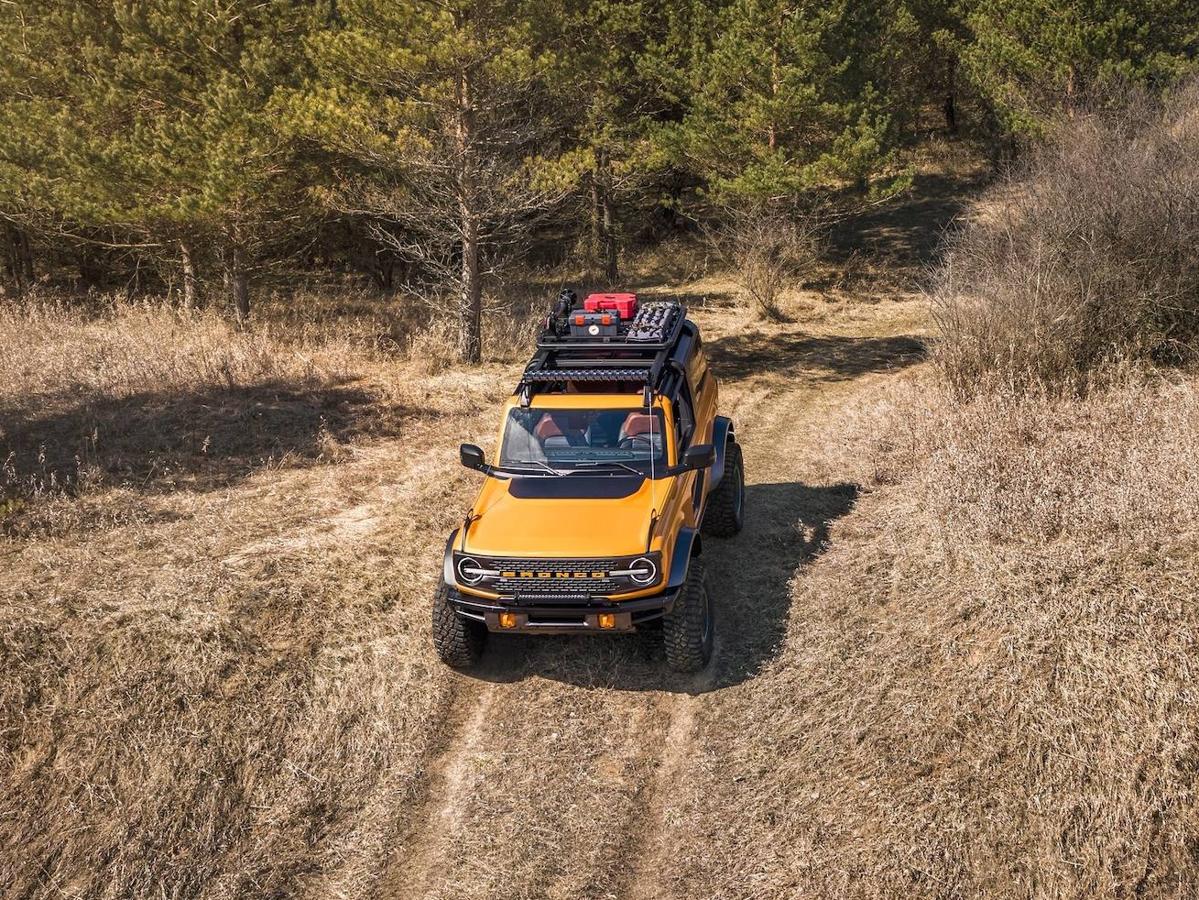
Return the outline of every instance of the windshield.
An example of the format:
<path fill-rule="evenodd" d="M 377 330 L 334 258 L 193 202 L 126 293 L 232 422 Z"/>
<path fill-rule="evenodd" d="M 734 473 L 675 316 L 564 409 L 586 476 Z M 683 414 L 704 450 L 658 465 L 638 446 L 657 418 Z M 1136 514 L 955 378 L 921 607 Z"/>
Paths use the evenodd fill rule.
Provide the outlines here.
<path fill-rule="evenodd" d="M 560 470 L 628 467 L 649 474 L 651 461 L 654 467 L 666 467 L 663 419 L 660 409 L 649 413 L 643 409 L 557 410 L 512 409 L 506 424 L 501 450 L 501 465 L 507 467 L 550 467 Z"/>

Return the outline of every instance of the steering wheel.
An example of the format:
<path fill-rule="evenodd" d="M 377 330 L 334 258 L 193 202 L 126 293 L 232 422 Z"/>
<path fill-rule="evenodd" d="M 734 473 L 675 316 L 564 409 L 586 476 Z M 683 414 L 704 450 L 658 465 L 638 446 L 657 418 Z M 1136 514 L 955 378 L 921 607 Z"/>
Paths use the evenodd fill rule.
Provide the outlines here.
<path fill-rule="evenodd" d="M 620 449 L 632 450 L 637 449 L 636 444 L 640 441 L 651 454 L 655 451 L 655 445 L 650 437 L 643 435 L 630 435 L 620 440 Z"/>

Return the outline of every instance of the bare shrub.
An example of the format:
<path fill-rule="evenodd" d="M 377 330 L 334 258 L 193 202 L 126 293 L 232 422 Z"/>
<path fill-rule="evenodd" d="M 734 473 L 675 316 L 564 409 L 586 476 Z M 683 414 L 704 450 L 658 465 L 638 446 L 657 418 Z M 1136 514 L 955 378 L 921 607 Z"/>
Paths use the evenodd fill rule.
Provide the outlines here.
<path fill-rule="evenodd" d="M 714 231 L 713 240 L 736 273 L 737 281 L 749 306 L 760 316 L 771 321 L 783 321 L 787 318 L 782 303 L 784 296 L 804 274 L 812 271 L 819 257 L 823 227 L 816 209 L 786 205 L 762 203 L 728 210 L 723 223 Z"/>
<path fill-rule="evenodd" d="M 965 226 L 949 238 L 947 257 L 932 291 L 935 316 L 944 340 L 937 358 L 957 391 L 968 392 L 982 379 L 996 376 L 1005 382 L 1080 385 L 1117 358 L 1175 360 L 1192 357 L 1199 320 L 1199 82 L 1180 91 L 1164 106 L 1135 96 L 1118 112 L 1089 115 L 1065 123 L 1054 139 L 1001 181 Z"/>

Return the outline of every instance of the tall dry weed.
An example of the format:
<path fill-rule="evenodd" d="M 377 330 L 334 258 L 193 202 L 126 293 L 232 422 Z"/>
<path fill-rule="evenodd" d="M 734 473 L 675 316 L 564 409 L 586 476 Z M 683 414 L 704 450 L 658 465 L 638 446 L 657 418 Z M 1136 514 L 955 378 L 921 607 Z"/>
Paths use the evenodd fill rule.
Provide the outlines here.
<path fill-rule="evenodd" d="M 728 210 L 722 223 L 710 236 L 710 241 L 728 262 L 740 287 L 745 305 L 758 316 L 769 321 L 777 322 L 787 320 L 784 296 L 815 268 L 822 248 L 824 223 L 815 209 L 768 203 L 757 203 Z"/>
<path fill-rule="evenodd" d="M 1194 359 L 1199 335 L 1199 103 L 1199 83 L 1191 83 L 1163 105 L 1134 96 L 1117 112 L 1104 112 L 1065 122 L 1054 139 L 996 185 L 967 224 L 950 237 L 947 255 L 932 292 L 934 314 L 944 338 L 937 360 L 958 394 L 970 393 L 991 376 L 1011 384 L 1037 383 L 1076 387 L 1094 379 L 1114 359 Z"/>

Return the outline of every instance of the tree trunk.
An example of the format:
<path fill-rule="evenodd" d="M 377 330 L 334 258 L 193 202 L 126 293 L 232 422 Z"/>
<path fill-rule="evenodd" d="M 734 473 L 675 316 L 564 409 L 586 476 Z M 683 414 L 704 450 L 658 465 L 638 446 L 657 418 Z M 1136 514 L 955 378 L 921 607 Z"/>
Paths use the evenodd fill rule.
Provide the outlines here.
<path fill-rule="evenodd" d="M 596 170 L 593 176 L 593 203 L 597 206 L 598 232 L 596 239 L 596 260 L 603 264 L 603 277 L 608 286 L 612 286 L 619 278 L 618 263 L 618 246 L 613 195 L 613 177 L 610 159 L 606 150 L 598 154 Z"/>
<path fill-rule="evenodd" d="M 9 224 L 4 229 L 5 242 L 4 267 L 11 282 L 16 296 L 21 297 L 32 284 L 35 276 L 31 243 L 23 231 L 15 225 Z"/>
<path fill-rule="evenodd" d="M 182 305 L 184 309 L 191 310 L 195 308 L 197 301 L 197 286 L 196 273 L 191 248 L 186 242 L 180 241 L 181 270 L 182 274 Z"/>
<path fill-rule="evenodd" d="M 779 69 L 779 53 L 777 44 L 772 46 L 771 53 L 771 97 L 776 100 L 781 88 Z M 777 131 L 776 124 L 772 119 L 768 124 L 768 149 L 773 152 L 777 149 Z M 781 18 L 775 23 L 781 33 L 782 23 Z"/>
<path fill-rule="evenodd" d="M 605 268 L 604 273 L 607 284 L 611 286 L 615 284 L 619 276 L 618 263 L 618 247 L 616 237 L 613 204 L 610 190 L 605 190 L 603 197 L 602 229 L 604 242 L 604 254 Z"/>
<path fill-rule="evenodd" d="M 17 233 L 18 241 L 18 257 L 24 283 L 28 286 L 32 286 L 35 280 L 35 274 L 34 260 L 31 242 L 27 234 L 18 229 Z"/>
<path fill-rule="evenodd" d="M 227 260 L 226 281 L 236 318 L 239 324 L 244 324 L 248 321 L 250 314 L 250 302 L 248 278 L 244 268 L 244 262 L 242 250 L 236 246 L 230 249 Z"/>
<path fill-rule="evenodd" d="M 589 176 L 590 198 L 590 240 L 588 248 L 589 259 L 597 268 L 602 252 L 603 241 L 602 234 L 602 222 L 603 206 L 600 195 L 600 190 L 597 173 L 593 172 Z"/>
<path fill-rule="evenodd" d="M 945 95 L 943 105 L 943 114 L 947 131 L 952 135 L 958 135 L 958 127 L 956 103 L 956 80 L 957 60 L 951 53 L 946 63 L 946 72 Z"/>
<path fill-rule="evenodd" d="M 6 225 L 4 230 L 5 242 L 4 268 L 8 279 L 12 284 L 15 295 L 20 298 L 24 292 L 24 274 L 19 253 L 19 233 L 15 226 Z"/>
<path fill-rule="evenodd" d="M 482 290 L 480 275 L 480 224 L 476 209 L 476 192 L 472 146 L 474 138 L 474 110 L 472 104 L 471 82 L 467 71 L 459 70 L 456 82 L 456 145 L 458 170 L 457 185 L 459 222 L 462 250 L 459 307 L 459 336 L 458 349 L 460 360 L 467 364 L 477 364 L 481 359 L 482 338 L 481 334 Z"/>
<path fill-rule="evenodd" d="M 463 219 L 463 251 L 460 304 L 459 355 L 462 362 L 476 365 L 481 359 L 481 287 L 479 265 L 478 223 L 465 207 L 462 211 Z"/>

